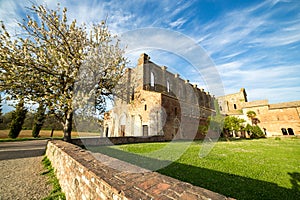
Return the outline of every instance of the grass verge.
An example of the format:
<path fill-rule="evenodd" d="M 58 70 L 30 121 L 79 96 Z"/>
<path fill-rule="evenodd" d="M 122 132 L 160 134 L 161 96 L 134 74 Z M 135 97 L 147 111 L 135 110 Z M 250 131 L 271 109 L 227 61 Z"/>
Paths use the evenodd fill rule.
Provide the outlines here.
<path fill-rule="evenodd" d="M 42 200 L 64 200 L 66 199 L 65 195 L 62 191 L 58 180 L 55 175 L 54 170 L 49 159 L 45 156 L 42 161 L 44 168 L 48 171 L 43 172 L 42 175 L 47 175 L 49 178 L 50 179 L 49 182 L 52 183 L 53 187 L 53 188 L 49 195 Z"/>
<path fill-rule="evenodd" d="M 19 135 L 18 138 L 14 139 L 8 137 L 9 130 L 0 130 L 0 142 L 4 142 L 23 141 L 33 140 L 42 139 L 62 139 L 63 137 L 63 131 L 61 130 L 55 130 L 52 136 L 51 138 L 51 130 L 41 130 L 38 138 L 36 138 L 32 137 L 32 130 L 22 130 Z M 85 137 L 99 137 L 100 135 L 100 133 L 81 132 L 73 131 L 72 132 L 72 138 Z"/>
<path fill-rule="evenodd" d="M 42 138 L 35 138 L 31 137 L 29 138 L 14 138 L 16 139 L 8 138 L 0 139 L 0 142 L 10 142 L 25 141 L 39 140 L 52 139 L 62 139 L 62 137 L 59 137 L 45 138 L 40 137 Z"/>

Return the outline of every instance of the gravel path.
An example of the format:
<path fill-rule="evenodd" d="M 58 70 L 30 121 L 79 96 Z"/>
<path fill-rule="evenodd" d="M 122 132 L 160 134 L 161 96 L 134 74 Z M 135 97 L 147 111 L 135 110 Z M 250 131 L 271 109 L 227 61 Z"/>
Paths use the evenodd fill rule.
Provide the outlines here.
<path fill-rule="evenodd" d="M 39 155 L 40 156 L 31 156 L 33 157 L 20 158 L 12 159 L 0 160 L 0 200 L 8 200 L 6 199 L 15 200 L 37 200 L 42 199 L 47 196 L 48 196 L 53 186 L 48 182 L 48 176 L 44 175 L 41 175 L 41 173 L 46 171 L 43 167 L 42 162 L 43 156 Z"/>

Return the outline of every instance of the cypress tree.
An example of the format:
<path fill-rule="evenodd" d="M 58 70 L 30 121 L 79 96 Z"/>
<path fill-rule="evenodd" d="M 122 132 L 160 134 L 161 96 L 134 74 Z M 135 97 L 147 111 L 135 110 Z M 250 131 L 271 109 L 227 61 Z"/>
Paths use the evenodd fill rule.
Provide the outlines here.
<path fill-rule="evenodd" d="M 22 129 L 22 126 L 26 117 L 27 110 L 24 106 L 24 101 L 22 98 L 17 105 L 16 108 L 16 109 L 12 114 L 12 119 L 10 127 L 10 131 L 8 136 L 11 138 L 17 138 Z"/>
<path fill-rule="evenodd" d="M 44 123 L 45 119 L 45 107 L 43 103 L 44 102 L 40 102 L 39 106 L 35 115 L 34 123 L 32 132 L 32 136 L 36 138 L 37 136 L 38 138 L 41 129 Z"/>
<path fill-rule="evenodd" d="M 2 98 L 0 94 L 0 123 L 3 123 L 2 114 Z"/>
<path fill-rule="evenodd" d="M 2 115 L 2 98 L 0 94 L 0 118 Z"/>

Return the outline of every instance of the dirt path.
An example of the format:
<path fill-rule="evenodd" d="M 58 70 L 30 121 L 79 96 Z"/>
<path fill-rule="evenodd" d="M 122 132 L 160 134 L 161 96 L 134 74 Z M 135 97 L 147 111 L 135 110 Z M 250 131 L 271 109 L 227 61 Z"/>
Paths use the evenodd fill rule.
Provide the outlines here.
<path fill-rule="evenodd" d="M 0 200 L 9 199 L 14 200 L 18 199 L 23 200 L 43 199 L 42 198 L 47 196 L 51 190 L 52 185 L 48 183 L 48 177 L 44 175 L 42 177 L 41 173 L 45 171 L 43 167 L 41 162 L 43 158 L 43 154 L 45 150 L 46 145 L 46 141 L 31 141 L 27 142 L 0 143 L 0 171 L 1 169 L 0 178 Z"/>

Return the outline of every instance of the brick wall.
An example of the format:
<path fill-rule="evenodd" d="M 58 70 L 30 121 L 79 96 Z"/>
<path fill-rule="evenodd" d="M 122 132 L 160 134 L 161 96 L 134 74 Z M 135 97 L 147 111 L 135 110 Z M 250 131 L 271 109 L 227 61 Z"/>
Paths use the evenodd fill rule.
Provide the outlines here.
<path fill-rule="evenodd" d="M 267 136 L 272 136 L 283 135 L 281 128 L 289 129 L 287 128 L 292 128 L 295 135 L 300 135 L 300 130 L 299 126 L 300 120 L 299 110 L 300 106 L 296 107 L 300 104 L 299 100 L 298 102 L 290 102 L 274 104 L 262 104 L 259 106 L 258 105 L 250 107 L 255 104 L 251 104 L 243 109 L 244 119 L 246 119 L 247 123 L 251 124 L 250 120 L 247 116 L 247 111 L 253 111 L 256 113 L 257 117 L 260 121 L 259 126 L 266 129 Z M 257 102 L 259 101 L 254 101 Z"/>
<path fill-rule="evenodd" d="M 143 169 L 113 158 L 97 153 L 101 157 L 105 159 L 105 163 L 114 163 L 118 165 L 124 165 L 140 173 L 131 173 L 111 168 L 94 158 L 93 155 L 77 146 L 61 141 L 49 141 L 48 144 L 46 154 L 50 160 L 58 178 L 63 191 L 65 192 L 67 199 L 111 199 L 115 200 L 132 199 L 145 199 L 163 199 L 167 200 L 178 199 L 229 199 L 224 196 L 190 184 L 153 172 L 147 171 Z"/>
<path fill-rule="evenodd" d="M 128 144 L 135 143 L 154 142 L 163 142 L 165 141 L 165 137 L 163 136 L 159 136 L 139 137 L 127 136 L 125 137 L 107 137 L 109 138 L 102 137 L 94 138 L 96 137 L 88 138 L 80 138 L 72 139 L 72 143 L 78 146 L 92 146 L 107 145 L 111 145 Z"/>

